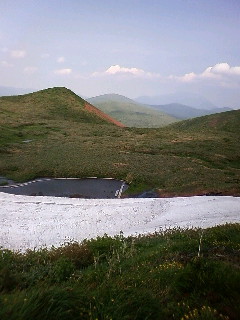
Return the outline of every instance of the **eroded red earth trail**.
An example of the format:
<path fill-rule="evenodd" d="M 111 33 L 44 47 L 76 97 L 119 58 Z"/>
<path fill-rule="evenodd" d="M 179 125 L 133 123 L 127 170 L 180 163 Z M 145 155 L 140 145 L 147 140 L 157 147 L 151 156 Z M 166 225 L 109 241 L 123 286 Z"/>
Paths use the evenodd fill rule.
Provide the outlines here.
<path fill-rule="evenodd" d="M 126 127 L 125 125 L 111 117 L 100 110 L 87 102 L 85 102 L 85 109 L 90 112 L 95 114 L 99 117 L 108 121 L 109 122 L 114 124 L 119 127 Z"/>

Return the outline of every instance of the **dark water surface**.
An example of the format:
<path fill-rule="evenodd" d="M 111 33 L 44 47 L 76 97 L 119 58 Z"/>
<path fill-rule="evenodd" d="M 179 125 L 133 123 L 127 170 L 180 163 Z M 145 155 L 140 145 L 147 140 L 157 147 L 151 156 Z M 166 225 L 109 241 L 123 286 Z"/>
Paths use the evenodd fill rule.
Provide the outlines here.
<path fill-rule="evenodd" d="M 109 179 L 94 178 L 78 179 L 72 178 L 68 179 L 64 178 L 58 178 L 50 179 L 44 178 L 19 184 L 15 184 L 4 186 L 0 186 L 0 192 L 3 192 L 18 195 L 43 196 L 65 197 L 86 198 L 98 199 L 111 198 L 116 198 L 121 196 L 121 193 L 125 191 L 128 187 L 127 183 L 121 180 Z"/>

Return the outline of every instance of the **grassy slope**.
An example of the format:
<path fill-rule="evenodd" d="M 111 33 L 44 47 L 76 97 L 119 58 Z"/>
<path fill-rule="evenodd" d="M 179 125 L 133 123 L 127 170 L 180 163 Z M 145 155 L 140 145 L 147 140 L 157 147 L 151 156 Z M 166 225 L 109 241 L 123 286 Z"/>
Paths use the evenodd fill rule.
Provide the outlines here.
<path fill-rule="evenodd" d="M 67 320 L 119 319 L 124 320 L 188 319 L 201 320 L 231 319 L 235 320 L 239 319 L 240 307 L 239 285 L 240 281 L 239 260 L 240 224 L 214 227 L 203 231 L 199 229 L 182 231 L 174 230 L 136 238 L 123 238 L 121 235 L 115 238 L 105 237 L 87 241 L 81 244 L 73 243 L 62 247 L 49 250 L 29 251 L 25 254 L 16 253 L 6 250 L 0 250 L 0 319 L 5 320 L 29 319 L 40 320 L 50 319 Z M 202 239 L 199 251 L 200 238 Z"/>
<path fill-rule="evenodd" d="M 71 91 L 65 88 L 51 88 L 49 89 L 43 90 L 25 95 L 5 97 L 0 97 L 1 117 L 1 124 L 7 123 L 8 124 L 17 124 L 19 123 L 24 124 L 32 122 L 37 123 L 41 120 L 42 122 L 46 121 L 62 121 L 60 120 L 73 121 L 83 123 L 93 123 L 104 124 L 107 122 L 83 109 L 85 101 Z"/>
<path fill-rule="evenodd" d="M 99 109 L 125 124 L 126 126 L 131 127 L 136 127 L 140 128 L 149 127 L 162 127 L 171 123 L 177 121 L 177 119 L 162 112 L 145 106 L 123 96 L 118 95 L 114 94 L 105 95 L 88 99 L 88 101 L 99 108 Z"/>
<path fill-rule="evenodd" d="M 239 194 L 240 173 L 239 169 L 240 159 L 239 137 L 240 129 L 240 111 L 232 111 L 180 122 L 164 128 L 154 129 L 120 128 L 110 124 L 85 111 L 81 107 L 85 101 L 68 90 L 60 88 L 56 88 L 24 96 L 0 98 L 0 109 L 1 113 L 0 124 L 0 174 L 22 181 L 38 177 L 48 176 L 55 177 L 82 177 L 91 176 L 120 178 L 132 182 L 129 192 L 137 192 L 144 189 L 155 188 L 160 191 L 161 195 L 180 195 L 199 194 L 211 192 L 221 192 L 225 194 Z"/>

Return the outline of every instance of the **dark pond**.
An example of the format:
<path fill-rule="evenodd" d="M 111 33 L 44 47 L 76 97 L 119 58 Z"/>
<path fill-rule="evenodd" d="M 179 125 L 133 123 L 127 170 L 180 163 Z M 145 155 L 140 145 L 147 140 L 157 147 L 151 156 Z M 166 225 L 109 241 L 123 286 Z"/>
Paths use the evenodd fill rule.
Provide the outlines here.
<path fill-rule="evenodd" d="M 67 179 L 63 178 L 51 179 L 44 178 L 44 179 L 35 180 L 20 184 L 13 184 L 4 186 L 0 186 L 0 192 L 3 192 L 18 195 L 45 196 L 65 197 L 80 198 L 104 199 L 105 198 L 115 198 L 120 197 L 123 192 L 129 187 L 124 181 L 112 179 L 91 178 L 81 179 Z"/>

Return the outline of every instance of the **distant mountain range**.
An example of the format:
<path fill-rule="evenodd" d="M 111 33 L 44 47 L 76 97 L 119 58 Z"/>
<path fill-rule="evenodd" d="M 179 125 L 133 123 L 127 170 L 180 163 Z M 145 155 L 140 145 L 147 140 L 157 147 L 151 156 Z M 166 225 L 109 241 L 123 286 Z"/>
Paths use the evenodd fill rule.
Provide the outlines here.
<path fill-rule="evenodd" d="M 135 99 L 134 100 L 140 103 L 151 105 L 164 105 L 176 103 L 179 104 L 190 106 L 194 108 L 201 109 L 214 109 L 218 107 L 212 103 L 212 102 L 201 96 L 196 94 L 187 92 L 182 92 L 184 93 L 176 93 L 168 94 L 153 96 L 142 96 Z"/>
<path fill-rule="evenodd" d="M 219 108 L 203 97 L 190 93 L 173 94 L 154 96 L 143 96 L 133 100 L 121 95 L 115 94 L 107 94 L 87 99 L 91 103 L 110 116 L 125 124 L 126 126 L 135 127 L 159 127 L 167 125 L 178 120 L 182 120 L 231 110 L 233 109 L 227 107 Z M 16 88 L 12 87 L 0 86 L 0 96 L 6 96 L 21 95 L 35 91 L 31 89 Z"/>
<path fill-rule="evenodd" d="M 35 91 L 32 89 L 28 89 L 18 88 L 12 87 L 0 86 L 0 96 L 5 96 L 20 95 L 29 93 Z"/>
<path fill-rule="evenodd" d="M 159 110 L 144 105 L 134 101 L 124 96 L 116 94 L 107 94 L 99 96 L 93 98 L 87 99 L 87 101 L 98 108 L 105 113 L 119 121 L 129 127 L 161 127 L 177 121 L 178 119 L 175 117 Z"/>
<path fill-rule="evenodd" d="M 181 120 L 193 118 L 211 114 L 223 112 L 233 110 L 229 108 L 218 108 L 213 106 L 211 109 L 204 109 L 196 108 L 186 105 L 178 103 L 172 103 L 168 104 L 158 105 L 143 104 L 133 100 L 121 95 L 115 94 L 106 94 L 92 98 L 86 100 L 96 106 L 104 112 L 108 114 L 128 126 L 151 127 L 159 127 L 170 123 L 176 121 L 176 119 Z M 173 117 L 171 118 L 167 118 L 166 115 Z M 156 113 L 157 110 L 160 113 Z"/>
<path fill-rule="evenodd" d="M 214 108 L 209 110 L 203 109 L 198 109 L 188 106 L 176 103 L 170 103 L 172 104 L 162 105 L 151 105 L 150 107 L 154 109 L 159 110 L 167 114 L 182 120 L 187 119 L 213 114 L 232 110 L 232 109 L 225 107 L 227 108 Z"/>

